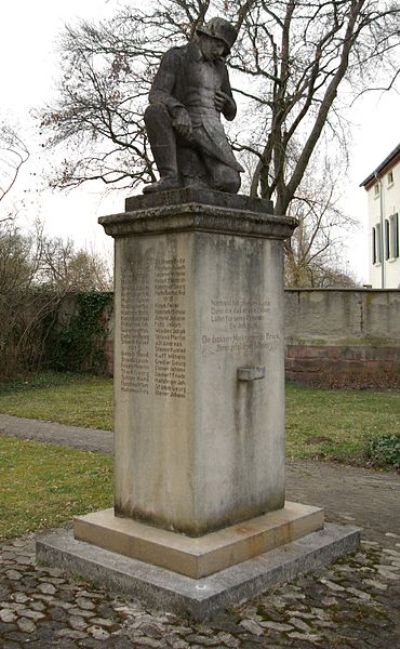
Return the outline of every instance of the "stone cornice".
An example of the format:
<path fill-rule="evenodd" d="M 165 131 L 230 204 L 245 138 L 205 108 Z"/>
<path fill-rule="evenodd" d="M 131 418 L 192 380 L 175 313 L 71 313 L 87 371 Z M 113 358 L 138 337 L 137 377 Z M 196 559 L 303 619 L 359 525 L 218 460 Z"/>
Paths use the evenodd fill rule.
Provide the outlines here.
<path fill-rule="evenodd" d="M 237 209 L 195 202 L 170 204 L 143 208 L 99 218 L 99 223 L 103 226 L 107 234 L 115 238 L 130 236 L 144 236 L 177 232 L 191 231 L 261 238 L 284 239 L 290 237 L 297 226 L 297 220 L 291 217 L 276 216 L 271 214 L 243 209 Z M 258 199 L 249 199 L 253 201 Z"/>

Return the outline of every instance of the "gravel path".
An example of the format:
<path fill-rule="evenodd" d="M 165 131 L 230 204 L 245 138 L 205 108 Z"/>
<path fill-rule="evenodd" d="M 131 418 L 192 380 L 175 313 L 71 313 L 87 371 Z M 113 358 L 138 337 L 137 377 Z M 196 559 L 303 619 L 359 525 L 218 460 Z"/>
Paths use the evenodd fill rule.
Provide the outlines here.
<path fill-rule="evenodd" d="M 109 431 L 90 429 L 50 422 L 22 418 L 4 414 L 0 414 L 0 435 L 11 436 L 20 438 L 29 439 L 93 451 L 98 451 L 111 454 L 113 446 L 113 433 Z"/>
<path fill-rule="evenodd" d="M 350 523 L 364 527 L 362 550 L 357 555 L 345 558 L 316 574 L 310 574 L 216 617 L 203 625 L 159 611 L 147 609 L 138 601 L 111 595 L 84 582 L 68 580 L 61 571 L 34 565 L 34 535 L 0 545 L 0 649 L 21 649 L 28 646 L 32 649 L 73 649 L 81 647 L 97 649 L 129 649 L 145 647 L 179 649 L 213 647 L 263 648 L 328 649 L 400 649 L 400 476 L 394 473 L 379 473 L 365 469 L 323 463 L 298 462 L 287 464 L 287 498 L 325 507 L 327 520 Z M 104 452 L 112 452 L 112 432 L 85 429 L 0 415 L 0 434 L 28 438 Z"/>

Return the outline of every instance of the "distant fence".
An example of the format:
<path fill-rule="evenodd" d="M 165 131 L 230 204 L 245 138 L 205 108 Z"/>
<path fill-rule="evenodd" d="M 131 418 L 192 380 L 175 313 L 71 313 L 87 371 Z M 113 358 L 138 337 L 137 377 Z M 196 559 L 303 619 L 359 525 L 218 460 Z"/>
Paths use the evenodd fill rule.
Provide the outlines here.
<path fill-rule="evenodd" d="M 400 290 L 344 290 L 300 289 L 285 291 L 286 376 L 290 380 L 304 384 L 337 387 L 347 386 L 356 387 L 400 387 Z M 114 329 L 112 304 L 108 301 L 99 316 L 104 335 L 96 337 L 101 348 L 96 355 L 92 347 L 90 358 L 82 358 L 81 369 L 87 371 L 99 371 L 99 363 L 92 367 L 90 359 L 104 358 L 103 371 L 112 376 L 113 362 L 113 335 Z M 59 328 L 68 327 L 69 317 L 76 313 L 77 296 L 69 295 L 60 310 Z"/>

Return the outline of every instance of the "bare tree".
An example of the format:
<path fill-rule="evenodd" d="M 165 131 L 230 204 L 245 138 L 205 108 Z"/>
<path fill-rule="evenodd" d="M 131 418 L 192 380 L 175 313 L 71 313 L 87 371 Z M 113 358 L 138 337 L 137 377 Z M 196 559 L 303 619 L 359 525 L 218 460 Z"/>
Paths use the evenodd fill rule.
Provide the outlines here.
<path fill-rule="evenodd" d="M 290 206 L 291 214 L 297 218 L 298 226 L 291 238 L 285 242 L 285 282 L 288 287 L 314 287 L 324 288 L 337 286 L 348 287 L 356 285 L 355 279 L 347 272 L 341 271 L 343 249 L 345 245 L 347 233 L 356 226 L 356 221 L 338 207 L 340 197 L 338 189 L 344 170 L 340 161 L 324 159 L 318 161 L 314 159 L 310 164 L 299 189 Z"/>
<path fill-rule="evenodd" d="M 43 286 L 50 290 L 58 292 L 69 292 L 110 291 L 112 286 L 110 271 L 106 261 L 96 252 L 81 248 L 76 250 L 71 239 L 64 241 L 59 238 L 50 238 L 44 237 L 42 244 L 43 249 L 40 279 Z"/>
<path fill-rule="evenodd" d="M 44 111 L 42 118 L 43 132 L 52 132 L 48 143 L 55 145 L 65 141 L 75 148 L 75 156 L 65 161 L 61 172 L 52 181 L 57 186 L 77 185 L 89 179 L 101 179 L 104 183 L 131 186 L 154 178 L 142 117 L 150 82 L 163 52 L 173 44 L 182 44 L 211 14 L 222 13 L 240 28 L 239 41 L 229 61 L 238 92 L 246 99 L 252 118 L 235 137 L 237 148 L 251 153 L 258 160 L 251 186 L 252 193 L 275 198 L 278 213 L 286 211 L 300 183 L 324 128 L 340 138 L 341 132 L 339 88 L 344 85 L 349 97 L 367 86 L 379 70 L 382 80 L 398 45 L 400 24 L 400 3 L 396 0 L 243 0 L 235 3 L 222 0 L 165 0 L 148 3 L 144 9 L 123 8 L 110 21 L 96 25 L 83 22 L 76 27 L 67 28 L 61 44 L 63 76 L 58 103 Z"/>
<path fill-rule="evenodd" d="M 240 97 L 241 119 L 229 127 L 231 140 L 248 173 L 242 184 L 251 195 L 275 200 L 275 213 L 298 212 L 296 200 L 308 194 L 302 188 L 309 167 L 323 140 L 346 158 L 347 134 L 345 110 L 359 93 L 376 86 L 391 87 L 397 76 L 396 56 L 400 41 L 400 0 L 239 0 L 233 3 L 222 0 L 162 0 L 148 2 L 142 9 L 122 8 L 109 21 L 97 24 L 85 22 L 66 29 L 61 44 L 63 74 L 57 103 L 43 111 L 40 117 L 46 146 L 68 145 L 69 155 L 49 181 L 56 187 L 75 187 L 89 180 L 100 180 L 108 187 L 120 188 L 135 187 L 155 180 L 155 173 L 142 118 L 151 81 L 163 53 L 174 44 L 184 44 L 201 24 L 215 14 L 222 14 L 240 28 L 238 41 L 228 61 L 233 88 Z M 311 208 L 301 216 L 303 224 L 312 221 L 314 212 Z M 285 252 L 290 256 L 290 244 Z"/>
<path fill-rule="evenodd" d="M 3 122 L 0 125 L 0 201 L 2 201 L 11 190 L 15 183 L 22 167 L 29 158 L 29 152 L 25 144 L 13 128 Z M 0 222 L 7 218 L 3 216 L 0 218 Z"/>

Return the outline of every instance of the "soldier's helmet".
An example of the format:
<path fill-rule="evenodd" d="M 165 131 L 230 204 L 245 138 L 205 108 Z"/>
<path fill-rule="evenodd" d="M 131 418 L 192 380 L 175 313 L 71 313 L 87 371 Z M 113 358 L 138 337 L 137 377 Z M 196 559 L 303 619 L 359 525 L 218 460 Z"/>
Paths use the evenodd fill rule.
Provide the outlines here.
<path fill-rule="evenodd" d="M 198 34 L 204 34 L 210 37 L 223 41 L 225 45 L 225 56 L 228 55 L 233 45 L 237 38 L 238 34 L 233 25 L 223 18 L 215 17 L 208 22 L 196 30 Z"/>

